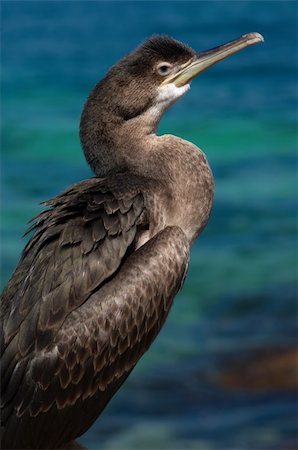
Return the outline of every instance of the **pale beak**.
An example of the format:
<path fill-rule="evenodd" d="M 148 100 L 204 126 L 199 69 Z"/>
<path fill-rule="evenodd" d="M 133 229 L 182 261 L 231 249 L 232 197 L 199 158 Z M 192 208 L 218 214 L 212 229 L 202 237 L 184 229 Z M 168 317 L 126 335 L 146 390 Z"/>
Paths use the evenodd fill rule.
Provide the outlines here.
<path fill-rule="evenodd" d="M 199 53 L 184 65 L 180 67 L 179 71 L 174 74 L 169 75 L 163 82 L 162 84 L 174 83 L 178 88 L 190 82 L 197 75 L 218 62 L 235 53 L 242 49 L 265 40 L 261 34 L 254 32 L 255 33 L 250 33 L 213 49 Z"/>

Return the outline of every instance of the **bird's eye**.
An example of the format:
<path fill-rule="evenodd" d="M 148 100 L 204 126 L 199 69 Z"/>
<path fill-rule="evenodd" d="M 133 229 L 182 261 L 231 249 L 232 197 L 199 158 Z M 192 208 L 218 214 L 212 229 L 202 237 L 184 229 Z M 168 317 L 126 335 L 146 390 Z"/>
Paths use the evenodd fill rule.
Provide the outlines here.
<path fill-rule="evenodd" d="M 166 74 L 170 73 L 172 67 L 171 64 L 167 63 L 160 63 L 157 67 L 157 72 L 161 75 L 168 75 Z"/>

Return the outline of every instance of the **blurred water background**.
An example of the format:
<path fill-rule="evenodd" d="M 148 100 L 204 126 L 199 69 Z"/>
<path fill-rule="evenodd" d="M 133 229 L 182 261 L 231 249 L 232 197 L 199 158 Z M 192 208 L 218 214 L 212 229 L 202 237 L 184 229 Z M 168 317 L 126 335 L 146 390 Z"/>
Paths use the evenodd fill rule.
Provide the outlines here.
<path fill-rule="evenodd" d="M 146 449 L 230 449 L 294 449 L 298 446 L 296 397 L 297 379 L 296 329 L 297 269 L 296 212 L 297 188 L 295 147 L 297 143 L 296 125 L 297 113 L 297 3 L 288 1 L 247 2 L 92 2 L 2 1 L 2 156 L 1 171 L 2 205 L 2 285 L 10 277 L 25 242 L 20 239 L 28 220 L 40 210 L 38 203 L 60 192 L 70 184 L 91 176 L 80 149 L 78 130 L 80 113 L 88 92 L 113 63 L 155 32 L 168 34 L 187 43 L 197 50 L 208 49 L 247 32 L 258 31 L 264 35 L 265 43 L 237 54 L 204 73 L 193 82 L 191 91 L 167 113 L 162 121 L 159 132 L 176 134 L 195 143 L 206 152 L 216 178 L 216 196 L 210 223 L 194 247 L 187 281 L 161 334 L 100 418 L 80 441 L 90 448 L 103 450 Z"/>

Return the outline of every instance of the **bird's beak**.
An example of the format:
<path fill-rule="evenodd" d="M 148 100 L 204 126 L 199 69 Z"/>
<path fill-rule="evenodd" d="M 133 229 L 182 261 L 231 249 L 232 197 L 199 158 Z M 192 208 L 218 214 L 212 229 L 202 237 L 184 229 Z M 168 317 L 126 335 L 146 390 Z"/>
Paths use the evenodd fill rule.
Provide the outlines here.
<path fill-rule="evenodd" d="M 213 49 L 199 53 L 184 65 L 180 67 L 179 71 L 174 74 L 172 74 L 164 80 L 162 84 L 174 83 L 178 88 L 190 82 L 197 75 L 218 62 L 246 47 L 265 41 L 261 34 L 254 32 L 255 33 L 250 33 Z"/>

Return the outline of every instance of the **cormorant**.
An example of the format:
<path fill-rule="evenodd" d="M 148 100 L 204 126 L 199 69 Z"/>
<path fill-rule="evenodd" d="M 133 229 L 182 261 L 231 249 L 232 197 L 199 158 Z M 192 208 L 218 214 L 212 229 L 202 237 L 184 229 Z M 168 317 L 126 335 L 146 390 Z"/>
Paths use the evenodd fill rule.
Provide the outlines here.
<path fill-rule="evenodd" d="M 196 53 L 189 47 L 169 37 L 155 35 L 114 65 L 89 95 L 81 116 L 80 137 L 86 158 L 96 176 L 76 184 L 46 203 L 47 209 L 38 215 L 30 229 L 34 233 L 23 251 L 19 264 L 3 292 L 1 306 L 1 366 L 2 376 L 1 391 L 2 449 L 42 449 L 71 448 L 73 441 L 90 427 L 156 337 L 166 318 L 174 298 L 183 283 L 188 265 L 190 246 L 207 224 L 213 200 L 213 177 L 204 154 L 193 144 L 172 135 L 156 136 L 156 130 L 161 116 L 168 107 L 189 90 L 191 79 L 210 66 L 243 48 L 264 40 L 258 33 L 251 33 L 224 45 L 202 53 Z"/>

